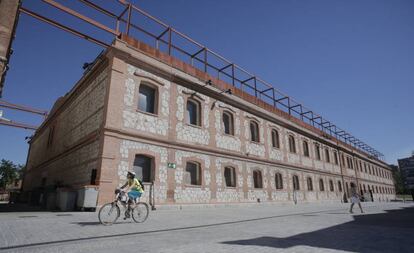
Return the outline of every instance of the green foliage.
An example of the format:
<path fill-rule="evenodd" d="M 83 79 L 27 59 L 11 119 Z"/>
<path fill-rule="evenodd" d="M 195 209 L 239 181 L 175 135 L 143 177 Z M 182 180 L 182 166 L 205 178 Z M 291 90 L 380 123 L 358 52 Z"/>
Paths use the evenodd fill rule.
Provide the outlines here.
<path fill-rule="evenodd" d="M 8 160 L 2 159 L 0 165 L 0 189 L 5 189 L 6 185 L 13 183 L 15 180 L 20 179 L 23 177 L 24 169 L 25 167 L 21 165 L 17 165 L 13 163 L 14 162 Z"/>
<path fill-rule="evenodd" d="M 407 193 L 407 190 L 405 189 L 404 180 L 403 176 L 400 170 L 393 170 L 393 175 L 396 189 L 396 193 L 399 194 L 403 194 Z"/>

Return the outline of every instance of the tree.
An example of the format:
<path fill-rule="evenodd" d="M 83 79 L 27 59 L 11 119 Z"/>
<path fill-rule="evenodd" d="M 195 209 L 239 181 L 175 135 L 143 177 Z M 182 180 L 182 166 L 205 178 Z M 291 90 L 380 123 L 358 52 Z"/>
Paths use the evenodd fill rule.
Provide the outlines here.
<path fill-rule="evenodd" d="M 405 194 L 406 192 L 405 186 L 404 183 L 404 176 L 399 169 L 395 169 L 392 171 L 395 184 L 396 189 L 396 193 L 399 194 Z"/>
<path fill-rule="evenodd" d="M 22 170 L 23 166 L 19 165 L 15 165 L 13 162 L 8 160 L 2 159 L 0 165 L 0 189 L 5 189 L 8 184 L 12 183 L 16 180 L 20 178 L 20 173 Z"/>

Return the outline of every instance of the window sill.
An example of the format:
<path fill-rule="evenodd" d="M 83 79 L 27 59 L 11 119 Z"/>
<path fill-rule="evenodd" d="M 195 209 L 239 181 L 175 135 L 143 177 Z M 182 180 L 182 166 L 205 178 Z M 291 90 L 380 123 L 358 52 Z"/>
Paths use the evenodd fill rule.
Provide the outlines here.
<path fill-rule="evenodd" d="M 147 112 L 137 109 L 136 108 L 136 112 L 144 114 L 149 116 L 158 117 L 158 114 L 154 113 Z"/>
<path fill-rule="evenodd" d="M 203 128 L 199 125 L 194 125 L 189 123 L 185 123 L 186 125 L 192 127 L 202 130 Z"/>
<path fill-rule="evenodd" d="M 233 189 L 234 190 L 238 188 L 235 186 L 234 187 L 230 186 L 226 186 L 225 189 Z"/>
<path fill-rule="evenodd" d="M 265 144 L 263 144 L 259 141 L 260 142 L 250 140 L 248 141 L 252 144 L 263 145 Z"/>
<path fill-rule="evenodd" d="M 236 138 L 234 134 L 231 134 L 223 133 L 223 135 L 229 137 Z"/>
<path fill-rule="evenodd" d="M 203 186 L 201 185 L 195 185 L 189 184 L 185 184 L 185 187 L 188 188 L 200 188 Z"/>

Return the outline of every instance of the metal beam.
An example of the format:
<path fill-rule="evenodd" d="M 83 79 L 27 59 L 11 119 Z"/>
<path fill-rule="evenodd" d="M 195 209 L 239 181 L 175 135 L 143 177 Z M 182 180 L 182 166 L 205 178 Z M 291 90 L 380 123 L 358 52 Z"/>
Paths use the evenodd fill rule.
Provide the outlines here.
<path fill-rule="evenodd" d="M 63 5 L 52 0 L 44 0 L 42 1 L 54 7 L 71 15 L 88 23 L 107 32 L 111 33 L 117 36 L 121 35 L 120 34 L 120 33 L 96 21 L 77 12 Z"/>
<path fill-rule="evenodd" d="M 91 37 L 76 30 L 45 17 L 38 14 L 23 7 L 19 7 L 19 11 L 35 18 L 63 30 L 94 43 L 106 48 L 111 46 L 110 45 L 97 39 Z"/>
<path fill-rule="evenodd" d="M 33 108 L 26 106 L 15 104 L 2 100 L 0 100 L 0 107 L 23 111 L 27 112 L 41 115 L 45 117 L 48 115 L 48 112 L 44 110 L 41 110 Z"/>
<path fill-rule="evenodd" d="M 31 130 L 37 130 L 38 127 L 36 126 L 30 125 L 23 123 L 16 122 L 12 121 L 8 121 L 1 119 L 0 120 L 0 125 L 8 126 L 13 127 L 21 128 Z"/>

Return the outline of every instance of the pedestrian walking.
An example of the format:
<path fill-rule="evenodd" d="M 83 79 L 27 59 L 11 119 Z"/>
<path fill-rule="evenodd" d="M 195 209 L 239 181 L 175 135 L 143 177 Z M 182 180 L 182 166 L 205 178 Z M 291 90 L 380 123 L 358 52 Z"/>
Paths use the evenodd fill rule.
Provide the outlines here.
<path fill-rule="evenodd" d="M 351 184 L 351 200 L 350 213 L 353 213 L 353 208 L 354 204 L 358 204 L 359 207 L 361 211 L 361 213 L 364 213 L 360 202 L 360 196 L 357 192 L 356 186 L 353 184 Z"/>

